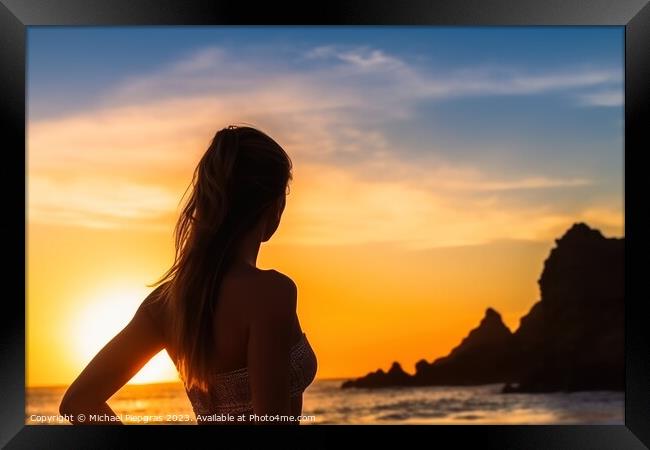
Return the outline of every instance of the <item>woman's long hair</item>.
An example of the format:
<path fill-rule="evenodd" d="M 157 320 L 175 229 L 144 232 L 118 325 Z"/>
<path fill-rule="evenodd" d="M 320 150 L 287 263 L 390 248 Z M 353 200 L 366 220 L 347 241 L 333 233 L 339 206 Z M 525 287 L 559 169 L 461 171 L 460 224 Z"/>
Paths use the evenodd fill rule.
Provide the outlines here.
<path fill-rule="evenodd" d="M 161 285 L 162 295 L 158 298 L 164 298 L 171 323 L 170 341 L 178 370 L 187 386 L 207 390 L 209 378 L 213 374 L 214 308 L 223 276 L 229 265 L 240 238 L 259 222 L 261 217 L 286 191 L 291 175 L 292 163 L 285 151 L 271 137 L 252 127 L 229 126 L 217 132 L 194 172 L 190 193 L 175 228 L 175 259 L 173 265 L 157 283 Z"/>

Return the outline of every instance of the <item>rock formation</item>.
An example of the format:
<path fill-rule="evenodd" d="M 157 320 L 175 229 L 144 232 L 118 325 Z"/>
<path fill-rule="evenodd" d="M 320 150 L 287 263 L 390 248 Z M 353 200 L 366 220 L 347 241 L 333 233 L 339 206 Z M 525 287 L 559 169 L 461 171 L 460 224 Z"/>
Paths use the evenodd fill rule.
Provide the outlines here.
<path fill-rule="evenodd" d="M 517 370 L 513 374 L 514 383 L 506 386 L 505 390 L 533 392 L 540 391 L 610 389 L 623 390 L 624 383 L 624 239 L 607 239 L 597 230 L 592 229 L 584 224 L 575 224 L 557 243 L 545 262 L 543 272 L 539 280 L 541 299 L 522 320 L 519 328 L 513 337 Z"/>

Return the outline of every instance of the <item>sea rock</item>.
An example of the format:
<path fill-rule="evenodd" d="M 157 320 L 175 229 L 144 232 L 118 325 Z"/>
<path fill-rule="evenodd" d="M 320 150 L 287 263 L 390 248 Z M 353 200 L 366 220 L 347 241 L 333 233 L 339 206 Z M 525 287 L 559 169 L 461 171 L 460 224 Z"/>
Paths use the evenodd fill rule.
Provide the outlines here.
<path fill-rule="evenodd" d="M 394 362 L 387 373 L 380 369 L 355 380 L 349 380 L 343 383 L 342 387 L 345 388 L 355 387 L 360 388 L 373 388 L 395 386 L 407 386 L 412 385 L 411 376 L 404 371 L 398 362 Z"/>
<path fill-rule="evenodd" d="M 512 336 L 511 332 L 502 321 L 500 314 L 492 308 L 488 308 L 478 327 L 474 328 L 447 356 L 437 359 L 430 364 L 421 361 L 416 367 L 416 373 L 414 377 L 414 383 L 418 385 L 468 385 L 492 383 L 502 381 L 510 371 L 510 351 L 509 346 Z"/>
<path fill-rule="evenodd" d="M 507 346 L 512 334 L 502 321 L 500 314 L 492 308 L 488 308 L 478 327 L 472 330 L 450 354 L 431 363 L 421 360 L 416 365 L 416 375 L 410 375 L 403 371 L 400 365 L 395 362 L 387 373 L 379 370 L 355 380 L 349 380 L 343 383 L 342 387 L 346 388 L 355 387 L 367 387 L 371 388 L 397 386 L 456 384 L 466 385 L 499 382 L 503 377 L 505 372 L 509 370 L 509 360 L 503 356 L 510 354 Z"/>

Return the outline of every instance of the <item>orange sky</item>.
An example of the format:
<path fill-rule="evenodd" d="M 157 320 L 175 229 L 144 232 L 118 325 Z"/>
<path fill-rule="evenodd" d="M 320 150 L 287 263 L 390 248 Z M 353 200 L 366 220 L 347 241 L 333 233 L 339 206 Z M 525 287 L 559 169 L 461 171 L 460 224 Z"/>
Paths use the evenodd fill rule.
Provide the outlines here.
<path fill-rule="evenodd" d="M 299 314 L 301 322 L 319 356 L 319 378 L 359 375 L 399 359 L 409 371 L 419 358 L 431 359 L 444 354 L 477 324 L 487 306 L 497 307 L 510 327 L 516 326 L 519 317 L 534 301 L 537 294 L 536 281 L 547 247 L 538 243 L 510 243 L 426 250 L 404 250 L 392 245 L 373 244 L 333 246 L 285 245 L 271 243 L 263 245 L 259 260 L 260 267 L 276 267 L 293 277 L 299 288 Z M 28 385 L 67 384 L 101 346 L 127 322 L 148 290 L 145 284 L 155 279 L 172 259 L 169 235 L 163 232 L 96 230 L 48 225 L 30 225 L 27 336 Z M 171 364 L 159 364 L 141 381 L 175 378 Z"/>

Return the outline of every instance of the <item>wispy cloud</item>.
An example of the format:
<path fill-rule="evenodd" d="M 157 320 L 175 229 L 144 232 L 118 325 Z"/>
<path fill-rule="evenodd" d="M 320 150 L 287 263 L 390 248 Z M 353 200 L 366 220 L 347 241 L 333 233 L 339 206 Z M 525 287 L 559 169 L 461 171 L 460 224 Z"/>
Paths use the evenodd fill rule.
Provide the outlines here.
<path fill-rule="evenodd" d="M 616 80 L 615 72 L 587 70 L 570 73 L 527 74 L 489 70 L 432 75 L 376 48 L 317 47 L 302 57 L 311 60 L 336 59 L 337 65 L 295 70 L 268 61 L 240 60 L 219 47 L 205 49 L 152 73 L 130 78 L 106 92 L 103 103 L 82 113 L 28 123 L 28 210 L 30 222 L 97 227 L 142 226 L 168 227 L 192 170 L 216 129 L 231 123 L 246 122 L 270 131 L 296 161 L 295 179 L 285 222 L 278 238 L 285 242 L 329 245 L 358 242 L 394 241 L 413 246 L 463 245 L 505 238 L 544 239 L 586 214 L 611 226 L 615 213 L 605 205 L 585 205 L 570 216 L 554 207 L 553 202 L 538 202 L 527 207 L 515 207 L 498 201 L 502 192 L 556 189 L 576 189 L 590 186 L 594 181 L 584 176 L 559 177 L 541 173 L 501 176 L 468 164 L 450 163 L 443 152 L 433 146 L 425 156 L 405 158 L 409 149 L 391 136 L 384 126 L 396 116 L 408 117 L 423 98 L 476 95 L 518 95 L 599 86 Z"/>
<path fill-rule="evenodd" d="M 29 180 L 29 202 L 28 219 L 36 222 L 61 225 L 71 225 L 95 228 L 118 228 L 138 226 L 158 228 L 161 224 L 161 219 L 167 219 L 178 203 L 177 193 L 162 185 L 150 185 L 134 183 L 127 178 L 120 177 L 102 178 L 79 176 L 75 179 L 58 180 L 42 176 Z"/>
<path fill-rule="evenodd" d="M 405 110 L 412 110 L 420 101 L 472 96 L 497 96 L 534 95 L 564 91 L 568 98 L 578 97 L 595 100 L 589 104 L 600 104 L 604 101 L 610 102 L 618 87 L 622 85 L 622 74 L 618 68 L 577 67 L 531 72 L 520 68 L 504 66 L 477 66 L 436 73 L 381 50 L 370 47 L 343 47 L 330 45 L 316 47 L 297 57 L 297 61 L 323 61 L 329 64 L 299 69 L 281 64 L 262 54 L 258 59 L 239 59 L 220 48 L 210 47 L 198 51 L 153 73 L 128 78 L 105 95 L 106 103 L 138 102 L 144 99 L 210 94 L 221 97 L 237 94 L 242 90 L 263 98 L 268 91 L 299 93 L 312 108 L 366 111 L 371 110 L 378 120 L 393 116 L 403 116 Z"/>
<path fill-rule="evenodd" d="M 567 179 L 539 177 L 533 177 L 529 178 L 524 178 L 509 180 L 482 180 L 479 178 L 472 181 L 464 180 L 452 180 L 441 183 L 442 185 L 452 189 L 472 191 L 497 191 L 520 190 L 542 189 L 555 188 L 565 188 L 585 186 L 592 184 L 590 180 L 582 178 L 571 178 Z"/>
<path fill-rule="evenodd" d="M 278 242 L 317 245 L 340 245 L 373 242 L 396 242 L 412 248 L 471 245 L 502 239 L 520 239 L 533 240 L 548 239 L 561 232 L 575 221 L 587 216 L 591 223 L 605 224 L 608 230 L 616 230 L 616 211 L 611 209 L 576 211 L 568 213 L 555 210 L 552 204 L 535 204 L 513 207 L 501 203 L 493 197 L 476 196 L 474 192 L 463 192 L 476 182 L 471 179 L 456 179 L 452 186 L 439 183 L 440 189 L 423 188 L 417 185 L 396 181 L 364 180 L 341 168 L 314 166 L 305 166 L 296 174 L 295 187 L 290 195 L 285 222 L 277 238 Z M 546 185 L 558 186 L 561 181 L 539 180 L 533 182 L 522 180 L 509 186 L 478 183 L 479 189 L 518 189 L 521 184 L 539 187 Z M 461 190 L 456 190 L 456 186 L 462 186 Z"/>
<path fill-rule="evenodd" d="M 335 46 L 318 46 L 305 53 L 306 59 L 325 59 L 332 58 L 364 70 L 382 70 L 400 68 L 407 68 L 406 64 L 397 57 L 391 56 L 379 49 L 375 49 L 366 47 L 356 47 L 343 50 L 339 49 Z"/>
<path fill-rule="evenodd" d="M 622 87 L 619 89 L 606 90 L 583 94 L 580 96 L 581 104 L 588 106 L 620 107 L 624 105 L 624 93 Z"/>
<path fill-rule="evenodd" d="M 427 97 L 440 98 L 459 96 L 494 95 L 528 95 L 579 88 L 587 88 L 622 82 L 622 74 L 618 68 L 575 68 L 543 73 L 531 73 L 517 68 L 482 66 L 453 70 L 447 73 L 430 74 L 425 70 L 380 50 L 366 47 L 356 47 L 318 46 L 305 53 L 306 59 L 328 59 L 338 61 L 354 69 L 363 69 L 360 73 L 365 76 L 371 71 L 375 77 L 392 75 L 392 87 L 398 91 L 417 98 Z"/>

